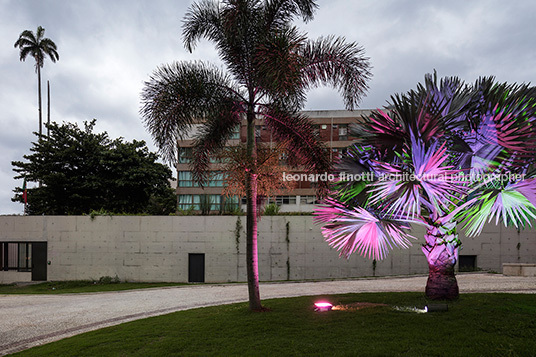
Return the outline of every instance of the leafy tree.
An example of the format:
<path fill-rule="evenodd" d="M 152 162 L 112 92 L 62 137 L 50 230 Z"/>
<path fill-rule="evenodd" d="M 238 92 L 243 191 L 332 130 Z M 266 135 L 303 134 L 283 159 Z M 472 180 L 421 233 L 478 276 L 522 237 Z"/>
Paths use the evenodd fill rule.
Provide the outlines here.
<path fill-rule="evenodd" d="M 536 217 L 536 182 L 532 168 L 536 160 L 536 89 L 525 85 L 495 83 L 493 78 L 483 78 L 468 86 L 456 77 L 442 79 L 438 84 L 436 74 L 426 76 L 425 83 L 405 94 L 391 97 L 392 104 L 385 111 L 377 110 L 353 127 L 353 134 L 359 139 L 341 164 L 341 172 L 354 178 L 341 180 L 333 190 L 323 206 L 316 210 L 317 220 L 324 224 L 323 233 L 329 244 L 341 250 L 341 255 L 347 257 L 355 251 L 375 259 L 383 259 L 392 246 L 407 247 L 410 243 L 410 224 L 420 224 L 426 228 L 422 250 L 428 261 L 430 271 L 425 293 L 431 299 L 455 299 L 459 293 L 454 271 L 461 242 L 455 228 L 460 221 L 468 236 L 476 236 L 481 232 L 485 223 L 493 220 L 522 229 Z"/>
<path fill-rule="evenodd" d="M 33 143 L 32 154 L 24 156 L 26 162 L 16 161 L 11 163 L 18 174 L 15 178 L 24 178 L 28 181 L 39 181 L 42 185 L 36 188 L 28 189 L 28 197 L 27 214 L 63 215 L 68 214 L 88 214 L 91 210 L 119 213 L 169 214 L 175 211 L 176 203 L 176 196 L 168 181 L 172 177 L 169 167 L 156 162 L 157 155 L 149 152 L 143 141 L 125 142 L 121 139 L 111 140 L 106 133 L 92 133 L 96 121 L 92 120 L 82 131 L 76 124 L 49 124 L 50 138 Z M 22 188 L 15 188 L 14 202 L 23 202 Z"/>
<path fill-rule="evenodd" d="M 46 56 L 50 58 L 52 62 L 56 62 L 59 58 L 56 44 L 48 38 L 44 38 L 45 29 L 43 27 L 39 26 L 35 35 L 31 30 L 25 30 L 20 34 L 19 39 L 15 42 L 14 47 L 20 49 L 20 61 L 24 61 L 28 55 L 32 56 L 35 60 L 35 69 L 38 76 L 38 94 L 39 116 L 39 135 L 42 135 L 42 111 L 41 88 L 41 68 L 43 67 Z"/>
<path fill-rule="evenodd" d="M 309 119 L 298 112 L 305 104 L 307 89 L 325 83 L 339 89 L 348 108 L 354 108 L 367 88 L 366 83 L 370 76 L 368 59 L 364 57 L 362 48 L 339 37 L 322 37 L 317 40 L 309 40 L 291 23 L 297 16 L 308 22 L 312 19 L 317 6 L 314 0 L 204 0 L 191 6 L 185 17 L 183 25 L 183 39 L 185 47 L 192 52 L 199 40 L 206 39 L 214 43 L 228 72 L 203 62 L 177 62 L 159 67 L 143 88 L 141 113 L 148 129 L 162 153 L 171 161 L 176 160 L 177 140 L 186 137 L 193 125 L 200 125 L 200 132 L 196 135 L 192 167 L 195 179 L 204 183 L 208 174 L 210 156 L 223 147 L 241 121 L 245 120 L 247 127 L 247 154 L 253 163 L 257 159 L 255 136 L 255 119 L 262 118 L 276 141 L 284 142 L 289 151 L 289 165 L 299 165 L 311 172 L 325 172 L 331 169 L 329 157 L 314 132 Z M 262 310 L 258 281 L 257 238 L 257 178 L 256 165 L 246 168 L 245 182 L 247 203 L 246 250 L 248 285 L 250 309 L 256 311 Z"/>

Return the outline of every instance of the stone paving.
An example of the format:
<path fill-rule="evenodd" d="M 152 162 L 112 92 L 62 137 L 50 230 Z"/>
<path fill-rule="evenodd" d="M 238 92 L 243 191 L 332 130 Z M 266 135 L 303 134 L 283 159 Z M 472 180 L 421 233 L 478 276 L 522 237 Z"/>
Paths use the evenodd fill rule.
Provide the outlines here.
<path fill-rule="evenodd" d="M 100 293 L 82 294 L 44 295 L 0 295 L 0 356 L 85 332 L 138 319 L 199 307 L 226 304 L 247 301 L 247 286 L 243 284 L 210 284 Z M 322 295 L 354 292 L 423 291 L 426 283 L 426 276 L 411 276 L 314 282 L 265 283 L 261 285 L 261 298 L 265 299 L 309 295 Z M 536 277 L 517 277 L 480 273 L 478 274 L 462 274 L 457 276 L 461 293 L 479 292 L 536 293 Z"/>

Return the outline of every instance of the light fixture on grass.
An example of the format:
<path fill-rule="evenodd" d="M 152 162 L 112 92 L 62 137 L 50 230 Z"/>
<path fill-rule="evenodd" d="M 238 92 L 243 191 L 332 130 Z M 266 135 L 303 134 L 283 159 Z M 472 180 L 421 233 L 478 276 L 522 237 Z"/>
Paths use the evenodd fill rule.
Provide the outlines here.
<path fill-rule="evenodd" d="M 320 312 L 328 311 L 332 310 L 333 305 L 331 303 L 327 302 L 318 302 L 314 304 L 315 307 L 315 311 Z"/>

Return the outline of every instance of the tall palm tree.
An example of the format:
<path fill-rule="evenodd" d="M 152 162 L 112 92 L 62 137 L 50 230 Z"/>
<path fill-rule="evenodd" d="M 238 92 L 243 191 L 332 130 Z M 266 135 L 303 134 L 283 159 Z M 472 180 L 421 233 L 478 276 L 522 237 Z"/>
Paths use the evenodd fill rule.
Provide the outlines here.
<path fill-rule="evenodd" d="M 201 182 L 206 182 L 210 156 L 223 147 L 242 120 L 247 122 L 247 155 L 251 158 L 246 174 L 247 224 L 247 270 L 250 310 L 262 310 L 258 281 L 257 240 L 257 182 L 255 120 L 262 117 L 276 140 L 284 142 L 290 153 L 290 163 L 314 172 L 330 171 L 331 165 L 325 149 L 316 136 L 309 120 L 298 111 L 304 107 L 307 89 L 322 84 L 329 84 L 340 90 L 348 109 L 354 108 L 366 90 L 370 75 L 368 59 L 363 56 L 363 49 L 355 43 L 348 43 L 341 37 L 324 37 L 311 41 L 290 23 L 296 16 L 311 21 L 317 6 L 314 0 L 205 0 L 190 6 L 183 23 L 183 42 L 188 51 L 193 51 L 198 41 L 204 38 L 214 43 L 228 72 L 202 62 L 177 62 L 159 67 L 143 88 L 141 114 L 160 151 L 170 160 L 176 159 L 177 140 L 185 136 L 194 124 L 201 123 L 201 129 L 195 139 L 192 167 L 195 179 Z"/>
<path fill-rule="evenodd" d="M 56 44 L 48 38 L 44 38 L 45 29 L 43 27 L 39 26 L 35 35 L 31 30 L 25 30 L 20 34 L 19 39 L 15 42 L 14 47 L 20 49 L 20 60 L 24 62 L 28 55 L 32 56 L 35 60 L 35 69 L 38 76 L 38 94 L 39 116 L 39 135 L 42 136 L 42 110 L 41 87 L 41 69 L 44 64 L 45 57 L 48 56 L 52 62 L 56 62 L 59 58 Z"/>
<path fill-rule="evenodd" d="M 427 228 L 422 250 L 428 261 L 430 271 L 425 293 L 431 299 L 455 299 L 459 293 L 454 271 L 461 242 L 456 231 L 457 222 L 461 223 L 468 236 L 479 235 L 486 221 L 503 220 L 504 224 L 522 228 L 536 217 L 536 182 L 533 166 L 536 160 L 536 90 L 526 85 L 512 85 L 495 83 L 493 78 L 481 78 L 473 85 L 466 85 L 457 78 L 445 78 L 438 83 L 436 74 L 426 76 L 425 83 L 407 94 L 392 96 L 392 105 L 384 111 L 378 110 L 354 126 L 353 133 L 359 138 L 339 168 L 345 175 L 332 190 L 324 205 L 316 210 L 317 221 L 323 224 L 323 233 L 328 243 L 341 250 L 341 255 L 348 256 L 354 252 L 377 259 L 384 258 L 392 246 L 406 247 L 410 245 L 410 224 L 419 224 Z"/>

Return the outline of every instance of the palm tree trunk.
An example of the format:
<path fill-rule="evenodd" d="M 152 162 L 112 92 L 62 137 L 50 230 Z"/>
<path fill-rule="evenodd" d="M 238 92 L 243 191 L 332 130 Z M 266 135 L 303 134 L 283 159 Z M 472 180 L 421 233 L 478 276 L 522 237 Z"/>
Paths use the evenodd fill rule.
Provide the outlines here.
<path fill-rule="evenodd" d="M 41 87 L 41 83 L 40 68 L 39 64 L 37 64 L 38 84 L 38 104 L 39 124 L 39 139 L 41 139 L 42 131 L 42 106 Z"/>
<path fill-rule="evenodd" d="M 427 298 L 434 300 L 451 300 L 459 298 L 459 290 L 454 270 L 458 255 L 458 249 L 460 242 L 456 233 L 456 222 L 450 222 L 443 225 L 432 225 L 428 227 L 425 237 L 426 241 L 422 249 L 428 261 L 429 267 L 429 275 L 425 291 Z"/>
<path fill-rule="evenodd" d="M 262 311 L 263 308 L 261 304 L 259 288 L 258 258 L 257 235 L 257 174 L 255 168 L 256 155 L 255 132 L 255 116 L 253 108 L 248 108 L 247 119 L 247 153 L 249 158 L 251 158 L 251 163 L 246 173 L 246 188 L 247 210 L 246 235 L 246 261 L 249 301 L 249 306 L 252 311 Z"/>
<path fill-rule="evenodd" d="M 51 138 L 50 137 L 49 129 L 50 123 L 50 87 L 48 79 L 47 81 L 47 139 Z"/>

